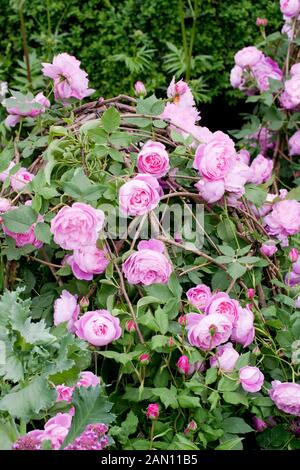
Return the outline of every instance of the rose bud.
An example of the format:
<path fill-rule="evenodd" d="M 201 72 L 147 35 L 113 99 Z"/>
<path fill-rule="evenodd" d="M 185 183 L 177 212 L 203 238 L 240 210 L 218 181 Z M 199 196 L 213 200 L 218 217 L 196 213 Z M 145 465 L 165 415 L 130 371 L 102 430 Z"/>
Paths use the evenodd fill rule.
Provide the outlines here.
<path fill-rule="evenodd" d="M 147 408 L 146 415 L 148 419 L 154 420 L 158 419 L 159 415 L 159 408 L 158 404 L 154 403 L 153 404 L 149 404 Z"/>

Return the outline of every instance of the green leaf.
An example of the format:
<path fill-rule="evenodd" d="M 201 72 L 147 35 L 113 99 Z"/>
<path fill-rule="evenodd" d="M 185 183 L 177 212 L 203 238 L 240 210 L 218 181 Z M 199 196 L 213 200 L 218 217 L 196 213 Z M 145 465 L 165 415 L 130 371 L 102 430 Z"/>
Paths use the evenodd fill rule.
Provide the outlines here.
<path fill-rule="evenodd" d="M 216 447 L 215 450 L 241 450 L 241 446 L 240 445 L 243 439 L 244 438 L 235 437 L 237 438 L 233 438 L 226 441 Z"/>
<path fill-rule="evenodd" d="M 225 245 L 219 245 L 219 248 L 223 255 L 227 256 L 228 257 L 233 258 L 235 255 L 235 251 L 231 246 Z"/>
<path fill-rule="evenodd" d="M 133 116 L 134 117 L 128 117 L 125 119 L 124 120 L 125 122 L 131 124 L 140 128 L 145 128 L 152 125 L 152 120 L 148 118 L 137 118 Z M 162 122 L 164 122 L 163 120 Z"/>
<path fill-rule="evenodd" d="M 163 111 L 164 107 L 164 103 L 161 99 L 157 99 L 155 95 L 150 95 L 152 96 L 142 99 L 138 99 L 137 102 L 137 107 L 136 109 L 138 114 L 152 115 L 156 116 L 160 115 Z"/>
<path fill-rule="evenodd" d="M 297 187 L 290 190 L 285 198 L 285 199 L 294 200 L 300 201 L 300 186 L 297 186 Z"/>
<path fill-rule="evenodd" d="M 10 422 L 2 420 L 0 422 L 0 450 L 11 450 L 13 442 L 15 442 L 17 438 L 16 426 L 15 425 L 14 421 Z"/>
<path fill-rule="evenodd" d="M 12 351 L 11 353 L 7 353 L 5 359 L 5 364 L 0 364 L 0 376 L 3 376 L 3 379 L 6 380 L 13 381 L 11 382 L 16 383 L 24 379 L 24 372 L 22 363 L 20 359 L 17 355 L 17 354 Z"/>
<path fill-rule="evenodd" d="M 254 204 L 258 207 L 259 207 L 265 202 L 267 194 L 267 190 L 264 189 L 259 186 L 252 184 L 247 184 L 245 187 L 245 198 Z"/>
<path fill-rule="evenodd" d="M 218 373 L 217 368 L 213 367 L 212 367 L 211 368 L 207 370 L 205 378 L 205 384 L 208 385 L 212 384 L 213 383 L 217 380 Z"/>
<path fill-rule="evenodd" d="M 224 431 L 229 433 L 236 434 L 243 434 L 251 432 L 253 432 L 253 430 L 244 420 L 244 419 L 237 417 L 228 417 L 230 418 L 226 418 L 223 422 L 223 427 Z"/>
<path fill-rule="evenodd" d="M 224 241 L 229 243 L 233 240 L 234 240 L 235 227 L 234 223 L 230 220 L 226 219 L 222 221 L 217 225 L 217 233 L 220 238 Z"/>
<path fill-rule="evenodd" d="M 37 377 L 32 380 L 32 382 L 17 391 L 12 391 L 6 395 L 0 401 L 0 410 L 8 412 L 12 416 L 17 418 L 24 419 L 28 421 L 36 416 L 41 410 L 45 410 L 53 404 L 56 398 L 56 393 L 54 389 L 50 389 L 47 380 L 42 377 Z"/>
<path fill-rule="evenodd" d="M 172 274 L 169 279 L 168 286 L 170 290 L 176 298 L 180 299 L 182 294 L 182 288 L 178 279 L 175 273 L 172 273 Z"/>
<path fill-rule="evenodd" d="M 155 312 L 155 319 L 159 327 L 159 330 L 162 335 L 164 335 L 167 333 L 169 326 L 169 321 L 168 317 L 163 310 L 159 306 Z"/>
<path fill-rule="evenodd" d="M 170 389 L 165 387 L 152 389 L 152 391 L 153 395 L 159 397 L 160 400 L 164 405 L 167 409 L 169 406 L 173 409 L 174 409 L 178 408 L 177 393 L 177 389 L 173 386 L 172 385 Z"/>
<path fill-rule="evenodd" d="M 52 236 L 49 225 L 45 223 L 41 222 L 37 224 L 34 231 L 37 239 L 44 243 L 49 244 L 51 241 Z"/>
<path fill-rule="evenodd" d="M 111 133 L 115 131 L 119 128 L 121 119 L 120 115 L 114 106 L 105 111 L 101 119 L 101 123 L 103 127 L 106 132 Z"/>
<path fill-rule="evenodd" d="M 180 393 L 182 394 L 178 395 L 178 402 L 180 407 L 183 408 L 198 408 L 200 405 L 200 401 L 199 397 L 195 397 L 187 394 L 188 393 Z"/>
<path fill-rule="evenodd" d="M 232 278 L 234 280 L 235 280 L 243 276 L 247 270 L 247 268 L 237 262 L 233 263 L 228 267 L 228 272 Z"/>
<path fill-rule="evenodd" d="M 14 210 L 11 210 L 3 214 L 2 217 L 4 221 L 5 226 L 11 231 L 17 233 L 25 233 L 29 228 L 37 219 L 37 213 L 29 206 L 21 206 Z"/>
<path fill-rule="evenodd" d="M 247 406 L 248 404 L 248 400 L 246 396 L 239 392 L 224 392 L 223 394 L 223 398 L 226 403 L 229 403 L 235 405 L 242 404 Z"/>
<path fill-rule="evenodd" d="M 0 173 L 4 172 L 7 168 L 8 168 L 9 164 L 13 158 L 13 150 L 8 148 L 5 148 L 0 154 Z"/>
<path fill-rule="evenodd" d="M 159 350 L 167 345 L 168 341 L 168 337 L 161 335 L 153 335 L 151 339 L 151 344 L 150 346 L 151 350 Z"/>
<path fill-rule="evenodd" d="M 72 403 L 75 408 L 75 413 L 72 419 L 72 424 L 70 430 L 63 443 L 62 448 L 66 447 L 70 443 L 83 432 L 88 424 L 99 423 L 110 424 L 115 418 L 111 411 L 113 405 L 104 394 L 102 388 L 98 385 L 94 387 L 92 386 L 87 388 L 81 387 L 76 388 L 73 394 Z"/>
<path fill-rule="evenodd" d="M 218 390 L 221 392 L 235 391 L 239 386 L 239 384 L 237 380 L 230 380 L 230 379 L 226 377 L 222 377 L 219 382 L 218 386 Z"/>
<path fill-rule="evenodd" d="M 140 351 L 135 351 L 128 353 L 119 353 L 115 351 L 99 351 L 100 354 L 105 357 L 111 359 L 115 360 L 117 362 L 123 364 L 121 365 L 125 365 L 127 364 L 140 355 Z"/>
<path fill-rule="evenodd" d="M 136 432 L 138 424 L 138 419 L 137 417 L 132 410 L 127 414 L 126 420 L 122 422 L 122 423 L 120 427 L 115 426 L 110 428 L 110 435 L 115 436 L 113 437 L 118 437 L 118 440 L 123 444 L 124 444 L 128 441 L 128 437 Z"/>

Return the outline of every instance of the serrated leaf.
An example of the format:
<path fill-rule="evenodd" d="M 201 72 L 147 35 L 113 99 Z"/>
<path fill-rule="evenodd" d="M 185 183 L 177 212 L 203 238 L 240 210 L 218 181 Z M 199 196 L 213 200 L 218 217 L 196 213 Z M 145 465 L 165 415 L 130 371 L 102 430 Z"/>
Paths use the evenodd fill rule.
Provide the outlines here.
<path fill-rule="evenodd" d="M 3 214 L 2 217 L 4 221 L 5 226 L 11 231 L 17 233 L 25 233 L 36 220 L 37 218 L 37 213 L 29 206 L 21 206 L 14 210 L 11 210 Z"/>
<path fill-rule="evenodd" d="M 111 133 L 115 131 L 119 128 L 121 119 L 120 115 L 116 109 L 115 107 L 112 107 L 107 110 L 104 113 L 101 118 L 101 123 L 103 127 L 106 132 Z"/>
<path fill-rule="evenodd" d="M 49 244 L 51 241 L 52 236 L 49 225 L 45 223 L 41 222 L 37 224 L 34 231 L 34 232 L 37 239 L 44 243 Z"/>
<path fill-rule="evenodd" d="M 253 432 L 253 429 L 246 423 L 244 419 L 237 417 L 228 417 L 230 418 L 226 418 L 223 422 L 223 427 L 224 431 L 229 433 L 236 434 L 243 434 L 251 432 Z"/>
<path fill-rule="evenodd" d="M 72 419 L 71 428 L 62 445 L 62 449 L 70 443 L 83 432 L 88 424 L 99 423 L 109 424 L 114 421 L 115 417 L 111 412 L 112 407 L 113 405 L 104 394 L 100 384 L 94 387 L 92 386 L 87 388 L 81 387 L 76 388 L 72 397 L 72 403 L 75 408 L 75 413 Z"/>
<path fill-rule="evenodd" d="M 235 280 L 241 277 L 246 273 L 247 269 L 246 267 L 242 265 L 237 262 L 233 263 L 228 267 L 228 272 L 232 278 L 234 280 Z"/>
<path fill-rule="evenodd" d="M 152 391 L 153 395 L 157 396 L 167 409 L 169 406 L 174 409 L 178 408 L 177 393 L 177 389 L 173 386 L 172 385 L 170 389 L 165 387 L 152 389 Z"/>

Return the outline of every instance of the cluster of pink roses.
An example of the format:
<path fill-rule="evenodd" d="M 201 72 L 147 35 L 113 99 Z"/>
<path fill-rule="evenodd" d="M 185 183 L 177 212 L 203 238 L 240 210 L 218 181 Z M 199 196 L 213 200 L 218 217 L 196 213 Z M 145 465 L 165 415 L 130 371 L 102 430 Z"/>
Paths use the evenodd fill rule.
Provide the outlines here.
<path fill-rule="evenodd" d="M 101 310 L 89 311 L 80 316 L 79 317 L 80 309 L 77 303 L 77 297 L 64 290 L 59 299 L 56 300 L 54 306 L 54 324 L 57 325 L 61 323 L 66 322 L 69 331 L 76 334 L 77 336 L 95 346 L 104 346 L 119 338 L 121 336 L 122 332 L 119 319 L 110 314 L 107 310 Z"/>
<path fill-rule="evenodd" d="M 53 233 L 55 242 L 64 249 L 69 250 L 73 250 L 73 254 L 67 255 L 64 259 L 64 263 L 67 263 L 72 269 L 74 276 L 78 279 L 87 280 L 91 280 L 95 274 L 100 274 L 104 272 L 109 262 L 105 251 L 98 248 L 96 244 L 98 239 L 99 234 L 104 225 L 104 214 L 102 210 L 96 209 L 87 204 L 81 203 L 75 203 L 71 206 L 64 206 L 51 221 L 51 232 Z"/>
<path fill-rule="evenodd" d="M 267 91 L 270 86 L 269 79 L 275 79 L 281 81 L 283 78 L 283 74 L 278 64 L 271 58 L 266 56 L 254 46 L 247 46 L 235 54 L 235 65 L 231 71 L 230 80 L 232 86 L 246 92 L 247 94 L 251 94 L 255 93 L 257 89 L 261 91 Z"/>
<path fill-rule="evenodd" d="M 148 286 L 152 284 L 159 283 L 166 284 L 168 281 L 173 269 L 169 260 L 164 252 L 165 252 L 165 246 L 161 241 L 152 239 L 151 240 L 138 242 L 138 251 L 136 251 L 129 256 L 123 264 L 122 269 L 127 281 L 131 284 L 139 285 L 139 284 Z"/>
<path fill-rule="evenodd" d="M 288 246 L 288 237 L 297 233 L 300 231 L 300 205 L 299 201 L 286 199 L 276 202 L 272 206 L 272 210 L 264 217 L 264 221 L 266 228 L 267 232 L 272 236 L 274 236 L 280 240 L 283 246 Z"/>
<path fill-rule="evenodd" d="M 59 450 L 69 432 L 72 422 L 72 413 L 58 413 L 46 422 L 43 430 L 36 429 L 22 436 L 13 444 L 12 449 L 15 450 L 41 450 L 44 441 L 50 441 L 52 450 Z M 101 450 L 107 447 L 109 441 L 107 436 L 108 428 L 104 423 L 89 424 L 82 433 L 70 444 L 63 450 Z"/>
<path fill-rule="evenodd" d="M 271 177 L 273 168 L 273 161 L 260 154 L 249 164 L 250 156 L 248 152 L 244 150 L 238 153 L 236 152 L 234 143 L 229 136 L 220 131 L 213 133 L 207 143 L 200 144 L 196 150 L 193 166 L 199 173 L 201 177 L 200 181 L 195 185 L 203 199 L 210 203 L 218 201 L 224 196 L 225 192 L 229 193 L 229 203 L 233 203 L 245 193 L 245 186 L 246 182 L 260 184 L 266 181 Z"/>
<path fill-rule="evenodd" d="M 254 338 L 255 333 L 254 328 L 254 319 L 253 314 L 248 307 L 242 308 L 237 300 L 231 299 L 227 293 L 219 292 L 213 294 L 205 284 L 201 284 L 191 289 L 187 292 L 187 297 L 191 305 L 199 309 L 202 313 L 191 313 L 186 316 L 187 320 L 188 339 L 191 344 L 203 350 L 210 350 L 222 344 L 227 342 L 230 337 L 232 341 L 242 344 L 245 347 L 251 344 Z"/>

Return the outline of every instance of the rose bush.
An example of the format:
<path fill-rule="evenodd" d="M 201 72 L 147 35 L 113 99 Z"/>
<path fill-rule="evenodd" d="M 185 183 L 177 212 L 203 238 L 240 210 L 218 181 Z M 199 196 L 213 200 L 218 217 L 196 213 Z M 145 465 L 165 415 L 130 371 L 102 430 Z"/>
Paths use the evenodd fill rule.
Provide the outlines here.
<path fill-rule="evenodd" d="M 299 119 L 298 60 L 300 25 L 298 18 L 298 2 L 280 2 L 286 24 L 283 33 L 264 38 L 261 44 L 248 46 L 237 52 L 230 82 L 256 106 L 240 131 L 211 131 L 202 125 L 189 84 L 173 79 L 163 100 L 149 95 L 141 82 L 136 84 L 137 97 L 98 98 L 85 104 L 75 101 L 91 95 L 87 75 L 75 57 L 62 53 L 43 65 L 43 74 L 51 80 L 41 102 L 29 94 L 14 93 L 2 102 L 9 116 L 2 125 L 0 177 L 2 183 L 0 204 L 1 224 L 0 371 L 0 447 L 18 450 L 67 449 L 71 450 L 132 449 L 246 449 L 253 445 L 263 449 L 298 449 L 297 420 L 299 416 L 300 334 L 299 300 L 300 288 L 300 203 L 297 123 Z"/>

